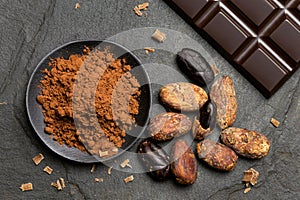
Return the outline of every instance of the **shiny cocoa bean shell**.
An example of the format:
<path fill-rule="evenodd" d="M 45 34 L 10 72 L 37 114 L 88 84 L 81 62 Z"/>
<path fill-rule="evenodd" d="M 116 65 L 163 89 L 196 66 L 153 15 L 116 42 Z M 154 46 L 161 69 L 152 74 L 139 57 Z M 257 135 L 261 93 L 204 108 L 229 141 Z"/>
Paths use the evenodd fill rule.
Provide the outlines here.
<path fill-rule="evenodd" d="M 169 156 L 168 155 L 159 145 L 155 144 L 150 140 L 146 139 L 139 144 L 138 151 L 138 156 L 143 165 L 148 172 L 148 173 L 153 179 L 158 180 L 164 180 L 168 178 L 170 174 Z"/>
<path fill-rule="evenodd" d="M 192 49 L 186 48 L 185 48 L 178 52 L 177 55 L 176 60 L 179 68 L 192 80 L 196 82 L 196 83 L 204 86 L 208 84 L 213 81 L 214 77 L 214 73 L 211 67 L 204 57 L 198 52 Z"/>
<path fill-rule="evenodd" d="M 200 109 L 200 116 L 199 121 L 201 125 L 204 129 L 206 129 L 210 128 L 210 130 L 213 130 L 215 126 L 216 122 L 216 118 L 217 110 L 215 103 L 210 100 L 208 100 Z"/>

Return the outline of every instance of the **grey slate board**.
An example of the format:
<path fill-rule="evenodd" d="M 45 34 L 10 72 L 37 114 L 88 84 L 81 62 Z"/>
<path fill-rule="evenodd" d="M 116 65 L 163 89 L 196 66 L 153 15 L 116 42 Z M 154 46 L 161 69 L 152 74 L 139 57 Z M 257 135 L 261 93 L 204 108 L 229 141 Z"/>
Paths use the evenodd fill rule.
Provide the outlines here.
<path fill-rule="evenodd" d="M 299 69 L 290 79 L 273 97 L 267 100 L 246 80 L 173 11 L 161 0 L 149 1 L 150 6 L 147 17 L 138 17 L 132 12 L 133 7 L 143 1 L 90 0 L 82 1 L 34 1 L 0 0 L 0 20 L 1 28 L 0 47 L 1 51 L 0 84 L 0 131 L 2 138 L 0 148 L 0 199 L 300 199 L 300 144 L 300 104 Z M 58 156 L 49 150 L 36 135 L 29 123 L 26 113 L 25 100 L 26 85 L 33 70 L 40 60 L 53 49 L 69 41 L 81 39 L 105 39 L 126 30 L 145 27 L 155 27 L 168 28 L 184 33 L 198 42 L 211 56 L 222 74 L 228 74 L 233 78 L 236 90 L 239 105 L 238 116 L 234 126 L 256 130 L 264 133 L 270 138 L 272 145 L 270 153 L 266 158 L 254 161 L 240 158 L 236 169 L 229 173 L 222 173 L 209 169 L 199 161 L 198 178 L 194 185 L 187 187 L 178 186 L 171 180 L 164 182 L 155 182 L 145 174 L 134 174 L 135 180 L 125 185 L 123 179 L 131 174 L 114 170 L 111 175 L 107 176 L 107 166 L 103 164 L 98 164 L 94 173 L 90 173 L 91 165 L 76 163 L 69 161 Z M 143 62 L 165 64 L 177 70 L 174 60 L 174 55 L 164 51 L 158 51 L 148 56 L 141 50 L 135 52 Z M 257 185 L 248 194 L 243 194 L 243 171 L 251 167 L 257 169 L 261 174 Z M 153 82 L 181 80 L 181 76 L 170 77 L 166 68 L 150 65 L 147 69 Z M 67 186 L 64 190 L 59 192 L 49 184 L 62 176 L 66 181 Z M 19 188 L 21 183 L 32 182 L 35 190 L 23 193 Z M 41 152 L 46 158 L 39 166 L 35 166 L 31 158 Z M 271 117 L 277 118 L 281 123 L 280 127 L 276 129 L 269 122 Z M 48 175 L 42 170 L 47 164 L 54 169 L 53 175 Z M 94 183 L 94 177 L 104 177 L 104 183 Z M 80 9 L 74 9 L 76 2 L 81 4 Z M 154 85 L 155 96 L 160 88 Z M 156 103 L 154 111 L 162 109 Z"/>

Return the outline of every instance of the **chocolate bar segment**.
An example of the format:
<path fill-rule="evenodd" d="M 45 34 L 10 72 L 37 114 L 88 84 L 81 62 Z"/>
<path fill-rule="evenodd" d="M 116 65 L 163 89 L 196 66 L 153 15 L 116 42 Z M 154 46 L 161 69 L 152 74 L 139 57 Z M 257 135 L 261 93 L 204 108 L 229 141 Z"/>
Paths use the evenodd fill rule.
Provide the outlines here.
<path fill-rule="evenodd" d="M 239 71 L 267 97 L 269 97 L 276 92 L 287 79 L 299 68 L 300 62 L 300 0 L 164 0 L 172 7 L 205 38 L 227 59 L 231 62 L 234 67 Z"/>

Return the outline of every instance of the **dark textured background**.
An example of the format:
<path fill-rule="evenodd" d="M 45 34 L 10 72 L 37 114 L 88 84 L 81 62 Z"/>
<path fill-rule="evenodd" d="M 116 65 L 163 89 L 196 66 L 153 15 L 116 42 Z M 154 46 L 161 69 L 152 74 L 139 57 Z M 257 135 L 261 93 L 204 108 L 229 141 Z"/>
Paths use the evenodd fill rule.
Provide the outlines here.
<path fill-rule="evenodd" d="M 0 0 L 0 7 L 0 61 L 0 132 L 1 136 L 0 155 L 0 199 L 300 199 L 300 175 L 299 171 L 300 163 L 300 104 L 299 69 L 289 80 L 273 97 L 267 100 L 246 80 L 238 73 L 232 67 L 172 10 L 163 2 L 159 0 L 150 1 L 150 6 L 147 17 L 137 17 L 132 10 L 134 6 L 143 1 L 90 0 L 78 1 L 82 6 L 78 9 L 74 9 L 76 1 L 70 0 L 51 1 L 47 0 Z M 235 126 L 256 130 L 264 133 L 270 138 L 272 145 L 269 155 L 263 159 L 254 161 L 240 158 L 236 169 L 229 173 L 222 173 L 209 169 L 199 162 L 198 179 L 194 185 L 186 187 L 177 186 L 172 180 L 164 182 L 156 182 L 144 174 L 134 174 L 135 180 L 125 185 L 123 179 L 132 173 L 113 170 L 111 175 L 107 176 L 107 166 L 98 164 L 94 173 L 90 173 L 91 165 L 71 162 L 58 156 L 50 151 L 35 134 L 27 119 L 25 101 L 26 86 L 31 74 L 38 63 L 45 55 L 53 49 L 67 42 L 79 39 L 104 39 L 126 30 L 145 27 L 156 27 L 169 28 L 186 34 L 197 41 L 213 58 L 221 73 L 230 75 L 234 80 L 239 106 L 238 115 Z M 153 62 L 164 63 L 175 68 L 174 56 L 162 51 L 158 51 L 148 56 L 141 52 L 136 53 L 143 62 Z M 257 169 L 260 173 L 258 184 L 248 194 L 243 194 L 243 171 L 251 167 Z M 150 77 L 154 83 L 157 79 L 174 80 L 163 69 L 153 67 L 148 69 Z M 56 180 L 62 176 L 66 181 L 67 187 L 62 191 L 58 191 L 49 185 Z M 35 190 L 23 193 L 19 188 L 21 183 L 32 182 Z M 41 152 L 46 158 L 39 166 L 35 166 L 31 158 Z M 269 122 L 271 117 L 277 118 L 281 123 L 280 127 L 276 129 Z M 42 171 L 45 165 L 51 166 L 54 170 L 53 174 L 49 175 Z M 104 177 L 104 183 L 94 183 L 94 177 Z M 153 88 L 156 95 L 158 88 Z"/>

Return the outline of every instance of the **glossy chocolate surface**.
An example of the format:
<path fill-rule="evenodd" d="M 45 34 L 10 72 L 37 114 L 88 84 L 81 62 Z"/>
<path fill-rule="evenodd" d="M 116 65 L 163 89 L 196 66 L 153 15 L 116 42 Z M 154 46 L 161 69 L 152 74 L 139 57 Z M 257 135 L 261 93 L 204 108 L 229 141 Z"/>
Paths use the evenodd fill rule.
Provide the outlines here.
<path fill-rule="evenodd" d="M 236 69 L 240 72 L 256 87 L 267 97 L 269 97 L 276 92 L 289 77 L 293 74 L 300 64 L 300 0 L 212 0 L 164 0 L 171 6 L 183 17 L 226 58 L 231 62 Z"/>

